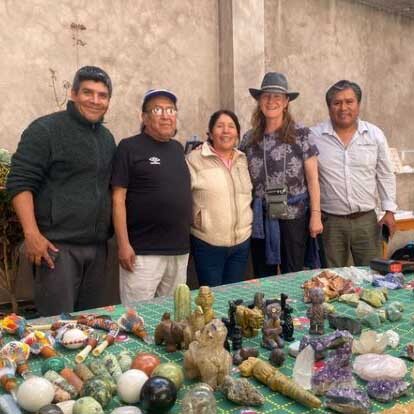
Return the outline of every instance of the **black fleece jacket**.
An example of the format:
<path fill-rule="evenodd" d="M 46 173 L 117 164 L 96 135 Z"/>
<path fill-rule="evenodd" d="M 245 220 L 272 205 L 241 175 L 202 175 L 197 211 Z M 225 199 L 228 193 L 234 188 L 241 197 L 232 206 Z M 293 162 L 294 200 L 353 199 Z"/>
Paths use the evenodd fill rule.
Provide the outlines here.
<path fill-rule="evenodd" d="M 73 102 L 69 101 L 66 110 L 42 117 L 32 122 L 23 133 L 16 152 L 12 158 L 11 170 L 8 177 L 6 187 L 12 197 L 23 191 L 31 191 L 34 197 L 35 215 L 41 233 L 50 240 L 75 244 L 93 244 L 106 241 L 112 235 L 111 222 L 111 212 L 110 179 L 112 162 L 116 147 L 113 135 L 100 123 L 91 123 L 78 112 Z"/>

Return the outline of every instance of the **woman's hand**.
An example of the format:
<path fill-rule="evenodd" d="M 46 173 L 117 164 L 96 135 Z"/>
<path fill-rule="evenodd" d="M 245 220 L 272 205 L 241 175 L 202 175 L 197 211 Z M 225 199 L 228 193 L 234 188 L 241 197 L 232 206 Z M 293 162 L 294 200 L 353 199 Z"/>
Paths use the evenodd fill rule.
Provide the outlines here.
<path fill-rule="evenodd" d="M 321 213 L 319 212 L 312 212 L 311 214 L 309 226 L 310 236 L 314 239 L 319 233 L 320 235 L 323 231 L 323 225 L 321 219 Z"/>

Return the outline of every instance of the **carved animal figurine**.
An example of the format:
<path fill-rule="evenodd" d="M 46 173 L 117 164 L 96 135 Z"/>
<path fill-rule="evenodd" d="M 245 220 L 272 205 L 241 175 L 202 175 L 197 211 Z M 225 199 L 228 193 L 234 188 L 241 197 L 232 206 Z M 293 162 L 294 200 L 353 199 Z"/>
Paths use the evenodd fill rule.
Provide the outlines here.
<path fill-rule="evenodd" d="M 187 319 L 183 322 L 184 328 L 183 332 L 184 336 L 184 348 L 187 349 L 192 341 L 196 339 L 196 333 L 202 330 L 205 325 L 204 314 L 201 306 L 197 306 Z"/>
<path fill-rule="evenodd" d="M 184 371 L 187 378 L 192 379 L 197 378 L 211 386 L 215 390 L 223 381 L 225 376 L 230 374 L 232 363 L 232 358 L 229 352 L 225 350 L 223 345 L 227 334 L 227 330 L 223 323 L 218 319 L 214 319 L 207 324 L 197 336 L 197 339 L 190 344 L 189 348 L 184 354 Z"/>
<path fill-rule="evenodd" d="M 324 321 L 327 315 L 325 309 L 323 305 L 325 296 L 323 289 L 319 288 L 312 288 L 309 292 L 309 297 L 312 305 L 307 311 L 307 315 L 310 320 L 310 324 L 309 333 L 317 335 L 324 335 Z"/>
<path fill-rule="evenodd" d="M 263 326 L 263 322 L 264 318 L 263 313 L 260 309 L 256 308 L 251 309 L 243 305 L 239 305 L 236 309 L 235 317 L 237 325 L 241 326 L 242 332 L 243 337 L 252 337 L 257 336 Z"/>
<path fill-rule="evenodd" d="M 282 333 L 282 327 L 280 322 L 281 308 L 280 303 L 274 303 L 266 306 L 266 319 L 263 326 L 262 331 L 262 346 L 268 349 L 283 348 L 284 342 L 281 337 Z"/>
<path fill-rule="evenodd" d="M 236 351 L 242 348 L 243 340 L 243 338 L 241 328 L 240 326 L 236 325 L 233 330 L 233 334 L 231 338 L 232 344 L 232 350 L 235 351 Z"/>
<path fill-rule="evenodd" d="M 184 343 L 184 339 L 183 328 L 182 324 L 171 320 L 170 313 L 165 312 L 162 317 L 161 322 L 157 326 L 155 330 L 154 336 L 155 344 L 158 345 L 165 343 L 167 352 L 175 352 L 183 347 Z"/>
<path fill-rule="evenodd" d="M 212 306 L 214 302 L 214 295 L 209 286 L 200 286 L 198 295 L 195 299 L 195 304 L 201 306 L 204 314 L 204 319 L 206 324 L 210 322 L 215 316 Z"/>
<path fill-rule="evenodd" d="M 294 330 L 293 320 L 291 314 L 293 311 L 292 307 L 287 303 L 288 296 L 282 292 L 281 297 L 281 307 L 282 311 L 281 315 L 283 338 L 286 341 L 291 342 L 295 340 L 293 336 Z"/>

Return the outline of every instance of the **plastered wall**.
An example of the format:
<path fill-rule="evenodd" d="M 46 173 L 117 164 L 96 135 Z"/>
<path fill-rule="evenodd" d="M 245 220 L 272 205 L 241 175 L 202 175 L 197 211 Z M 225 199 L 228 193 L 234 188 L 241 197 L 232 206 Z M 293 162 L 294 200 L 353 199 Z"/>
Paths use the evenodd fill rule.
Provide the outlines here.
<path fill-rule="evenodd" d="M 179 98 L 179 140 L 186 140 L 192 134 L 204 134 L 209 114 L 217 109 L 219 103 L 218 68 L 218 8 L 216 0 L 150 0 L 22 0 L 18 1 L 0 0 L 0 54 L 1 58 L 0 73 L 0 146 L 14 151 L 22 131 L 32 119 L 59 109 L 57 103 L 61 104 L 67 91 L 63 86 L 65 82 L 72 80 L 77 67 L 89 64 L 101 66 L 111 75 L 114 86 L 114 93 L 106 120 L 117 140 L 135 133 L 139 130 L 139 106 L 144 92 L 153 87 L 165 87 L 174 90 Z M 51 68 L 55 73 L 55 96 Z"/>

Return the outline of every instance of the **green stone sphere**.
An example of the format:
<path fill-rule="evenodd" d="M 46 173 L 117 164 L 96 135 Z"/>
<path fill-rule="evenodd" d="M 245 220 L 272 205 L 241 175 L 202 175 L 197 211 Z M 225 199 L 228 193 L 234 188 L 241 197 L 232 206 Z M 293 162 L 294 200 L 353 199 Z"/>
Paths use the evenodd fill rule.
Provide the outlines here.
<path fill-rule="evenodd" d="M 184 376 L 182 368 L 178 365 L 172 362 L 162 363 L 156 367 L 150 377 L 160 376 L 168 379 L 172 381 L 178 390 L 182 385 L 184 381 Z"/>
<path fill-rule="evenodd" d="M 42 365 L 42 374 L 44 374 L 48 371 L 51 370 L 59 373 L 61 370 L 65 368 L 65 362 L 64 358 L 60 357 L 52 357 L 45 360 Z"/>

